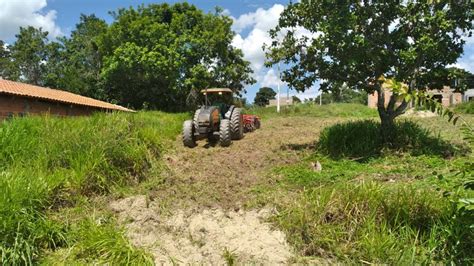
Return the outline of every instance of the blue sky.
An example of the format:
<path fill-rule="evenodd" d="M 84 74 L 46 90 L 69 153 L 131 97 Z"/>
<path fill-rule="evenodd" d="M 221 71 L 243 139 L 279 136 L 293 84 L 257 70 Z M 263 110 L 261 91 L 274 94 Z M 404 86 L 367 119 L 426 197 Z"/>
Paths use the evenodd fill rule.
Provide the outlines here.
<path fill-rule="evenodd" d="M 0 38 L 10 43 L 14 41 L 14 36 L 20 26 L 32 25 L 47 30 L 53 37 L 57 36 L 68 35 L 75 26 L 81 13 L 88 14 L 95 14 L 110 23 L 112 19 L 108 12 L 123 8 L 143 4 L 169 2 L 174 3 L 181 1 L 118 0 L 0 0 Z M 247 88 L 247 99 L 252 102 L 259 87 L 266 86 L 276 89 L 279 80 L 277 70 L 263 67 L 264 55 L 261 49 L 262 45 L 269 42 L 268 30 L 276 25 L 280 14 L 289 0 L 187 0 L 191 3 L 206 11 L 213 11 L 216 6 L 222 7 L 228 15 L 235 19 L 233 28 L 236 33 L 233 45 L 243 50 L 245 58 L 250 61 L 252 66 L 257 83 Z M 464 54 L 455 65 L 474 72 L 474 36 L 467 40 Z M 303 93 L 297 93 L 290 91 L 290 95 L 296 95 L 302 98 L 314 98 L 318 93 L 317 89 L 318 85 L 316 84 L 312 88 Z M 288 88 L 281 82 L 282 94 L 286 94 Z M 299 34 L 309 34 L 303 30 Z"/>

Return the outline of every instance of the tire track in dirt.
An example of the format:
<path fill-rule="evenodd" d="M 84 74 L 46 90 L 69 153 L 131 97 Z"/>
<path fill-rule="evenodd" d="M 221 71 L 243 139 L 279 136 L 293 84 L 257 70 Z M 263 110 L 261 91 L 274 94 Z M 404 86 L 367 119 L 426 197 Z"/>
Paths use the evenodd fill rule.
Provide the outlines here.
<path fill-rule="evenodd" d="M 245 135 L 244 139 L 235 142 L 228 148 L 206 146 L 206 141 L 200 141 L 198 147 L 191 149 L 183 147 L 180 139 L 175 140 L 176 149 L 165 155 L 166 167 L 162 183 L 147 194 L 134 196 L 112 202 L 109 207 L 117 213 L 118 220 L 127 227 L 127 235 L 133 244 L 144 248 L 153 255 L 156 264 L 216 264 L 221 265 L 234 259 L 238 264 L 253 263 L 268 265 L 287 264 L 293 256 L 284 234 L 264 221 L 274 213 L 270 206 L 256 210 L 244 210 L 245 203 L 251 198 L 250 190 L 256 186 L 270 181 L 266 179 L 268 171 L 277 166 L 292 163 L 301 159 L 304 154 L 310 152 L 319 131 L 332 121 L 301 117 L 277 118 L 264 121 L 260 130 Z"/>

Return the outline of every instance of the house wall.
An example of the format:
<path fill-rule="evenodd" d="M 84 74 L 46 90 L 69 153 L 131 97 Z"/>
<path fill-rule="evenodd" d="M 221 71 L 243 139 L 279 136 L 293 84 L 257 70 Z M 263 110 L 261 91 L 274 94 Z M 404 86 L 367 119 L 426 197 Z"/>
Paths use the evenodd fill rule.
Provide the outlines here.
<path fill-rule="evenodd" d="M 446 107 L 457 104 L 462 103 L 463 99 L 463 95 L 461 93 L 455 92 L 450 88 L 446 86 L 441 90 L 428 90 L 428 93 L 432 95 L 438 96 L 439 94 L 441 101 L 442 105 Z M 374 94 L 369 94 L 368 97 L 368 107 L 373 108 L 377 108 L 377 92 L 372 93 Z M 385 105 L 386 107 L 388 103 L 391 95 L 392 95 L 392 92 L 388 90 L 385 90 Z"/>
<path fill-rule="evenodd" d="M 291 96 L 290 98 L 284 97 L 280 97 L 280 106 L 293 105 L 293 99 Z M 268 103 L 267 107 L 273 106 L 277 106 L 277 99 L 272 99 L 270 100 L 269 101 L 269 105 Z"/>
<path fill-rule="evenodd" d="M 76 116 L 89 115 L 101 109 L 78 105 L 60 103 L 18 96 L 13 96 L 4 94 L 0 94 L 0 120 L 1 120 L 15 116 L 23 116 L 29 114 L 37 115 L 42 114 L 48 114 L 58 116 Z"/>

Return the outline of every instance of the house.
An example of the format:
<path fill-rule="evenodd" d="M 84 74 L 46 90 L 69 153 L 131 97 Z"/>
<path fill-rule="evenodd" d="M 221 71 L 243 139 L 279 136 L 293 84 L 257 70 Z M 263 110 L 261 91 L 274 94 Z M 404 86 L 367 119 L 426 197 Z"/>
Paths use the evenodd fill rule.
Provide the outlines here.
<path fill-rule="evenodd" d="M 468 101 L 474 101 L 474 89 L 469 89 L 464 92 L 464 97 L 463 101 L 467 102 Z"/>
<path fill-rule="evenodd" d="M 280 97 L 280 106 L 293 105 L 293 98 L 291 97 Z M 269 101 L 269 105 L 268 103 L 267 107 L 272 106 L 277 106 L 277 99 L 272 99 L 270 100 Z"/>
<path fill-rule="evenodd" d="M 463 94 L 455 91 L 451 87 L 445 86 L 440 90 L 428 90 L 428 94 L 433 95 L 433 98 L 440 102 L 443 106 L 447 107 L 449 106 L 458 104 L 463 102 Z M 373 108 L 377 108 L 377 92 L 368 95 L 368 107 Z M 387 105 L 390 99 L 392 93 L 387 87 L 384 90 L 385 95 L 384 96 L 385 101 L 385 105 Z"/>
<path fill-rule="evenodd" d="M 76 116 L 89 115 L 95 112 L 101 111 L 105 112 L 116 111 L 133 111 L 121 106 L 78 95 L 73 93 L 31 85 L 23 83 L 6 80 L 0 78 L 0 120 L 17 116 L 24 116 L 28 114 L 49 114 L 59 116 Z"/>

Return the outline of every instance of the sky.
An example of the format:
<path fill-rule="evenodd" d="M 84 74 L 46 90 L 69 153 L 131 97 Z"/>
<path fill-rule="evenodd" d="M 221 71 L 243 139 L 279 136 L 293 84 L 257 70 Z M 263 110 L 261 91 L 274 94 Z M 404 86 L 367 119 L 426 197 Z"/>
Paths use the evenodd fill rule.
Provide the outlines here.
<path fill-rule="evenodd" d="M 234 20 L 233 29 L 236 33 L 232 45 L 243 50 L 245 59 L 250 61 L 257 83 L 246 88 L 247 92 L 245 96 L 252 102 L 259 87 L 267 86 L 276 90 L 278 84 L 281 85 L 282 96 L 286 95 L 288 87 L 279 80 L 277 68 L 267 68 L 263 65 L 265 58 L 262 46 L 271 41 L 268 31 L 277 25 L 280 14 L 290 0 L 188 0 L 187 2 L 193 4 L 207 12 L 213 11 L 216 6 L 222 7 L 226 15 L 230 16 Z M 14 37 L 20 26 L 30 26 L 40 27 L 49 32 L 51 38 L 69 35 L 79 19 L 80 14 L 94 14 L 110 23 L 113 19 L 108 12 L 123 8 L 134 7 L 143 4 L 168 2 L 173 3 L 182 1 L 119 0 L 0 0 L 0 39 L 9 43 L 14 42 Z M 455 66 L 466 69 L 474 73 L 474 37 L 467 38 L 463 56 L 459 59 Z M 302 99 L 317 97 L 319 84 L 315 84 L 313 87 L 303 93 L 299 93 L 289 90 L 289 95 L 295 95 Z M 309 34 L 303 29 L 299 29 L 297 34 Z"/>

